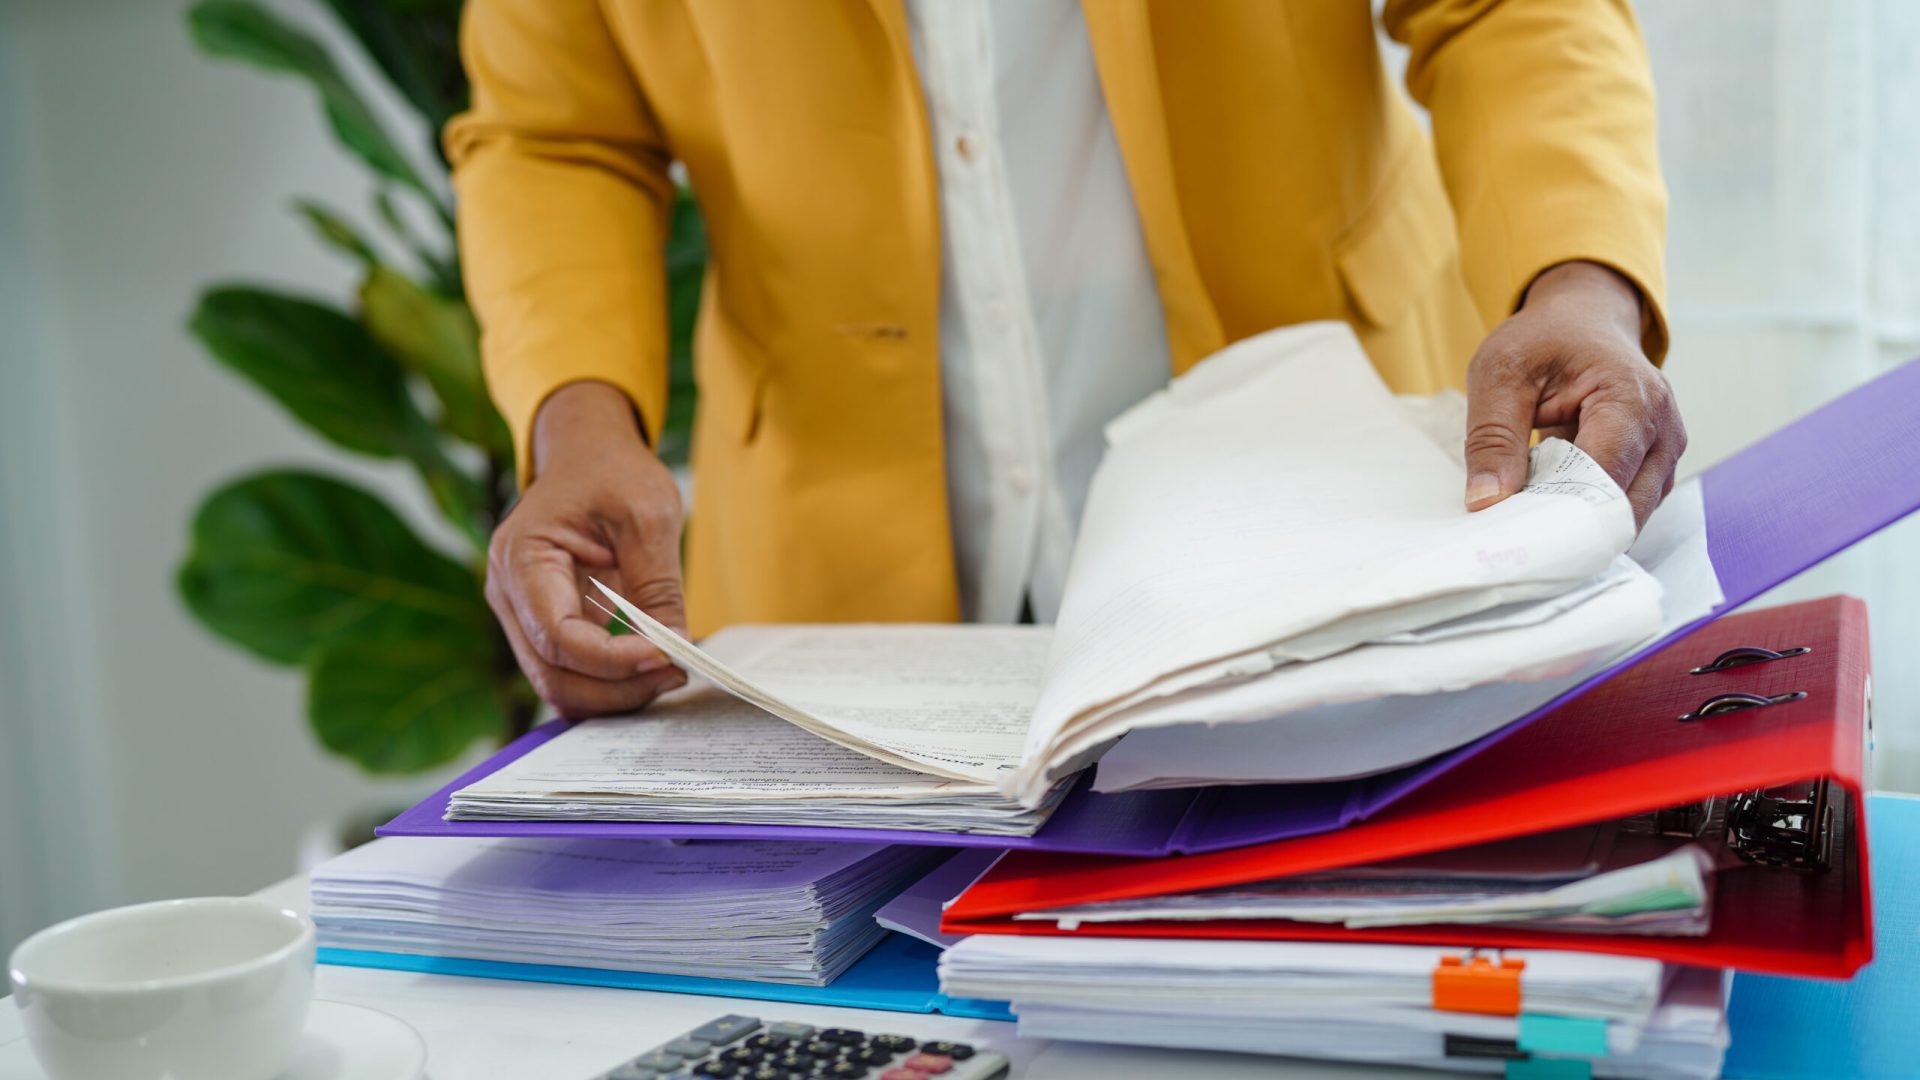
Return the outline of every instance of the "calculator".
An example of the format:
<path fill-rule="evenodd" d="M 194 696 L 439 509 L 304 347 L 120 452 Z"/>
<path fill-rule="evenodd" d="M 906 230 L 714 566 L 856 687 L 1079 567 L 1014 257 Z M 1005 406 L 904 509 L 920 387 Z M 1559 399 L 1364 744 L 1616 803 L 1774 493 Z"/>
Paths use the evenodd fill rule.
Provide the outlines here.
<path fill-rule="evenodd" d="M 758 1080 L 996 1080 L 1009 1074 L 1008 1058 L 990 1049 L 953 1041 L 920 1042 L 899 1034 L 872 1034 L 848 1028 L 822 1028 L 798 1023 L 768 1022 L 741 1015 L 726 1014 L 597 1075 L 591 1080 L 707 1080 L 711 1078 Z"/>

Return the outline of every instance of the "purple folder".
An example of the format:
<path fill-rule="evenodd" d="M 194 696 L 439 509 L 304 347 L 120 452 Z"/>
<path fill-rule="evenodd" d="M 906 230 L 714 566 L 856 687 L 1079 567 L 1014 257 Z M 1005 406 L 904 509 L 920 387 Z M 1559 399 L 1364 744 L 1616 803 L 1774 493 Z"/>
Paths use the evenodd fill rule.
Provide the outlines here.
<path fill-rule="evenodd" d="M 891 830 L 753 825 L 592 822 L 445 821 L 449 796 L 565 730 L 565 722 L 552 722 L 529 733 L 376 831 L 380 835 L 840 840 L 1146 856 L 1213 851 L 1329 831 L 1370 816 L 1547 713 L 1733 609 L 1920 508 L 1920 359 L 1861 386 L 1710 468 L 1701 476 L 1709 552 L 1725 598 L 1712 613 L 1619 660 L 1542 706 L 1472 743 L 1394 772 L 1354 781 L 1097 794 L 1083 780 L 1039 832 L 1028 838 Z"/>

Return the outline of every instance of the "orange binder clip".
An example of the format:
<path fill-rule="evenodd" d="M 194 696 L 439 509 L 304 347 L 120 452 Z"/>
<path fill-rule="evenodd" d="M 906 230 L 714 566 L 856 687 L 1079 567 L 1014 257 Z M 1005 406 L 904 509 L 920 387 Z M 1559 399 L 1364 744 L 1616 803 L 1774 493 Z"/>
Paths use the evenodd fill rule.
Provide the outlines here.
<path fill-rule="evenodd" d="M 1526 961 L 1500 956 L 1498 963 L 1474 950 L 1464 956 L 1444 955 L 1434 970 L 1432 986 L 1432 1007 L 1437 1010 L 1517 1017 L 1521 1009 L 1521 974 Z"/>

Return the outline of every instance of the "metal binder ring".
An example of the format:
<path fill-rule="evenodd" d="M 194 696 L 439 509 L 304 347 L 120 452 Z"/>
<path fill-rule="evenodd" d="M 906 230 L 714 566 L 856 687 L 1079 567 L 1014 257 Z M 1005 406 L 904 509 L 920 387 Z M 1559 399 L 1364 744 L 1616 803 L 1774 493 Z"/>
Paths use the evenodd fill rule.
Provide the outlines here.
<path fill-rule="evenodd" d="M 1805 691 L 1796 691 L 1770 697 L 1746 692 L 1732 692 L 1714 695 L 1706 699 L 1695 711 L 1680 715 L 1677 720 L 1688 722 L 1742 710 L 1801 700 L 1808 696 Z"/>
<path fill-rule="evenodd" d="M 1742 646 L 1726 650 L 1708 664 L 1690 669 L 1690 674 L 1700 674 L 1728 670 L 1805 654 L 1812 650 L 1807 647 L 1796 647 L 1777 651 L 1757 646 Z"/>

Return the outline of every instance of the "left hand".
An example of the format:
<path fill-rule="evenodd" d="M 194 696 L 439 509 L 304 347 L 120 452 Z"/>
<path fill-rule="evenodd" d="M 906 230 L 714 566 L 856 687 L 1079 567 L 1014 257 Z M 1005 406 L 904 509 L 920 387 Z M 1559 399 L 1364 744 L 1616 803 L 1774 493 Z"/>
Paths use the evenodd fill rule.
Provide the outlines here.
<path fill-rule="evenodd" d="M 1530 437 L 1534 429 L 1569 439 L 1605 469 L 1627 494 L 1640 527 L 1671 488 L 1687 436 L 1667 381 L 1641 348 L 1642 309 L 1638 290 L 1620 274 L 1594 263 L 1572 261 L 1549 268 L 1533 281 L 1519 310 L 1493 330 L 1477 351 L 1468 370 L 1467 509 L 1484 509 L 1523 489 L 1528 478 Z"/>

